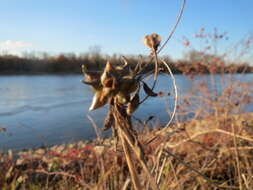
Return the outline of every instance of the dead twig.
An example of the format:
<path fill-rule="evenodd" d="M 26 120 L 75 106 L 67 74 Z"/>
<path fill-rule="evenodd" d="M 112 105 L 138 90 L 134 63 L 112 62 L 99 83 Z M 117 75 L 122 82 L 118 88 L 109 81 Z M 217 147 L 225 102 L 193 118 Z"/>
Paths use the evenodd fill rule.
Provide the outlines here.
<path fill-rule="evenodd" d="M 100 140 L 101 138 L 101 133 L 97 126 L 95 122 L 91 117 L 92 116 L 87 115 L 87 117 L 90 121 L 96 133 L 98 139 Z"/>

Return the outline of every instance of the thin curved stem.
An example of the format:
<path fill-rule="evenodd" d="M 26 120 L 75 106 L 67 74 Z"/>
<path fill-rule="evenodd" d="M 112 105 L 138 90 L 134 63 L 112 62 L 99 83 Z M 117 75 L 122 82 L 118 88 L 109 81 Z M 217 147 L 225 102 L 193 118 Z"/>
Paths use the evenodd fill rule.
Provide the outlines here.
<path fill-rule="evenodd" d="M 186 2 L 186 0 L 181 0 L 183 1 L 182 6 L 180 10 L 179 14 L 177 18 L 177 20 L 170 33 L 167 39 L 166 40 L 157 52 L 158 55 L 161 51 L 166 45 L 171 38 L 175 31 L 182 17 L 184 10 Z"/>
<path fill-rule="evenodd" d="M 164 65 L 165 65 L 171 76 L 173 83 L 175 98 L 173 113 L 170 119 L 165 128 L 169 126 L 171 123 L 176 113 L 178 99 L 178 95 L 177 91 L 178 91 L 177 89 L 176 82 L 175 78 L 168 64 L 162 59 L 160 59 Z"/>

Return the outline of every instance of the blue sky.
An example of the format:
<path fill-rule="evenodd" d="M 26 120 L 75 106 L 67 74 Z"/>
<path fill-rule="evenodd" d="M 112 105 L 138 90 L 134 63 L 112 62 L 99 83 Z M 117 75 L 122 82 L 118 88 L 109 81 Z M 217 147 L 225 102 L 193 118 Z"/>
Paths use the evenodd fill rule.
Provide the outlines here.
<path fill-rule="evenodd" d="M 87 52 L 91 46 L 97 45 L 101 47 L 102 53 L 109 54 L 117 53 L 124 54 L 148 54 L 148 50 L 142 45 L 142 39 L 144 35 L 155 32 L 160 34 L 164 40 L 175 22 L 181 4 L 181 0 L 158 0 L 154 1 L 142 0 L 54 0 L 0 0 L 0 52 L 7 51 L 14 54 L 19 54 L 24 51 L 43 51 L 51 53 L 73 52 L 76 53 Z M 179 57 L 183 51 L 181 41 L 183 36 L 191 37 L 200 27 L 204 27 L 211 32 L 215 27 L 222 31 L 228 32 L 230 39 L 227 43 L 233 43 L 241 39 L 247 34 L 253 31 L 253 0 L 188 0 L 186 6 L 183 18 L 176 31 L 172 39 L 163 51 L 163 55 L 169 55 L 173 57 Z"/>

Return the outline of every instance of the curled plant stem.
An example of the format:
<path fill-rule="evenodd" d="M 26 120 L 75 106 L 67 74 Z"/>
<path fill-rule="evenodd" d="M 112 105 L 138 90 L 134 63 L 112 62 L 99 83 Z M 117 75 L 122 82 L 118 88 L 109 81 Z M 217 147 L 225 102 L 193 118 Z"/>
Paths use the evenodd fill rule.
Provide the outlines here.
<path fill-rule="evenodd" d="M 169 126 L 171 123 L 176 113 L 178 99 L 178 95 L 177 91 L 178 91 L 177 89 L 176 80 L 168 64 L 162 59 L 160 59 L 164 65 L 165 65 L 171 76 L 173 83 L 175 98 L 174 106 L 172 115 L 170 119 L 165 128 Z"/>

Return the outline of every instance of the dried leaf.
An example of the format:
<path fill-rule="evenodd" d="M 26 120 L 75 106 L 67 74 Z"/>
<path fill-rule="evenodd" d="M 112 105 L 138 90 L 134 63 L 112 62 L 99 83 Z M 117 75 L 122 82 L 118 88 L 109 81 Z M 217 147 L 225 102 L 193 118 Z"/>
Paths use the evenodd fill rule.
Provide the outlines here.
<path fill-rule="evenodd" d="M 149 87 L 144 81 L 143 83 L 143 88 L 145 92 L 148 96 L 156 97 L 157 95 L 157 93 L 153 92 L 151 88 L 149 88 Z"/>
<path fill-rule="evenodd" d="M 108 97 L 107 95 L 104 95 L 103 90 L 99 90 L 101 91 L 96 91 L 96 92 L 93 98 L 92 103 L 89 109 L 89 111 L 91 111 L 103 106 L 107 103 Z"/>
<path fill-rule="evenodd" d="M 116 76 L 116 71 L 115 69 L 110 62 L 107 62 L 107 63 L 102 74 L 100 78 L 102 84 L 105 88 L 107 80 L 112 78 Z"/>

